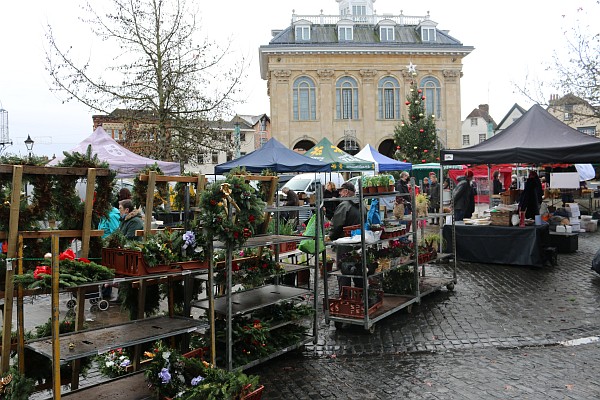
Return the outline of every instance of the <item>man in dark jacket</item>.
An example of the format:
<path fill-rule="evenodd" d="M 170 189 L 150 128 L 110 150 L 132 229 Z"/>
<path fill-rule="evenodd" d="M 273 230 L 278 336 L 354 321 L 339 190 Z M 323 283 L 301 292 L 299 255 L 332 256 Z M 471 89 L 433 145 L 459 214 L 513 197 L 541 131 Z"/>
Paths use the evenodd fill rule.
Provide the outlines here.
<path fill-rule="evenodd" d="M 142 217 L 140 210 L 134 209 L 133 203 L 130 199 L 126 199 L 119 202 L 119 211 L 121 215 L 121 221 L 119 229 L 127 239 L 136 240 L 140 241 L 142 237 L 136 236 L 136 230 L 140 230 L 144 229 L 144 225 Z"/>
<path fill-rule="evenodd" d="M 429 175 L 430 181 L 430 190 L 429 194 L 430 196 L 429 211 L 433 213 L 439 213 L 440 205 L 440 186 L 438 182 L 436 174 L 432 171 Z M 439 218 L 432 218 L 432 224 L 436 225 L 439 224 Z"/>
<path fill-rule="evenodd" d="M 457 186 L 453 189 L 454 216 L 456 221 L 463 221 L 464 217 L 469 213 L 474 205 L 474 193 L 471 184 L 473 177 L 473 172 L 468 169 L 464 176 L 459 178 Z"/>
<path fill-rule="evenodd" d="M 360 225 L 360 213 L 358 201 L 357 199 L 349 199 L 339 203 L 335 210 L 331 221 L 332 223 L 332 228 L 329 236 L 331 240 L 335 240 L 344 236 L 343 227 L 354 225 Z M 341 189 L 339 193 L 341 198 L 348 197 L 354 197 L 355 193 L 355 188 L 353 184 L 349 182 L 346 182 L 341 185 Z"/>
<path fill-rule="evenodd" d="M 335 240 L 344 236 L 343 228 L 347 226 L 357 225 L 361 224 L 360 208 L 357 199 L 349 199 L 339 203 L 335 210 L 332 220 L 332 228 L 329 236 L 331 240 Z M 340 291 L 343 286 L 350 286 L 353 279 L 355 287 L 363 287 L 363 280 L 360 278 L 339 277 L 338 280 Z M 341 186 L 339 193 L 340 197 L 354 197 L 355 193 L 355 188 L 353 184 L 349 182 L 345 182 Z M 338 258 L 338 268 L 342 268 L 339 259 L 340 256 L 349 252 L 353 249 L 351 246 L 345 246 L 341 245 L 336 247 L 336 258 Z"/>

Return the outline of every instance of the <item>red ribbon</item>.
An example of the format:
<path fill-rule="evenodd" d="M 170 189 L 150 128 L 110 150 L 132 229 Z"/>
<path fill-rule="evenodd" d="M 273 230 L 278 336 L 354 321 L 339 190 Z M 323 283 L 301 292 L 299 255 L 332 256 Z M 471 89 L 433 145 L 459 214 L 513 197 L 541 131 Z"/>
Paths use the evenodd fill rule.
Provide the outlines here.
<path fill-rule="evenodd" d="M 51 274 L 51 267 L 47 266 L 37 266 L 34 272 L 34 279 L 42 279 L 42 275 L 46 274 L 49 275 Z"/>
<path fill-rule="evenodd" d="M 68 249 L 59 255 L 59 260 L 63 260 L 67 259 L 74 260 L 75 258 L 75 254 L 72 249 Z"/>

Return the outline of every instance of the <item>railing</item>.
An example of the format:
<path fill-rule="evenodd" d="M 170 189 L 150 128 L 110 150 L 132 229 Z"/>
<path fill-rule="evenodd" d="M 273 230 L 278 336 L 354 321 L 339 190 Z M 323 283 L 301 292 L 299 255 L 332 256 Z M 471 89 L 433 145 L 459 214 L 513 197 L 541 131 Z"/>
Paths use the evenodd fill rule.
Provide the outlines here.
<path fill-rule="evenodd" d="M 344 19 L 349 19 L 353 21 L 357 24 L 374 25 L 385 19 L 391 20 L 400 25 L 419 25 L 422 21 L 431 19 L 429 15 L 423 16 L 388 15 L 387 14 L 379 15 L 326 15 L 322 14 L 318 15 L 302 15 L 292 14 L 292 24 L 300 20 L 306 20 L 314 24 L 325 25 L 333 25 Z"/>

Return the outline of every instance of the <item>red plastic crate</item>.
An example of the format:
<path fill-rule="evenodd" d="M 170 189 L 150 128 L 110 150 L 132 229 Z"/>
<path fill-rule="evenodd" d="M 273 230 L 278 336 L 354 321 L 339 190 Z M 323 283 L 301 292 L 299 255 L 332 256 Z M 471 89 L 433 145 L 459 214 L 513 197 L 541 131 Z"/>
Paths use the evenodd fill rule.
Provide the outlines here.
<path fill-rule="evenodd" d="M 151 274 L 170 272 L 175 272 L 185 270 L 208 269 L 208 261 L 196 261 L 176 262 L 165 265 L 158 265 L 150 268 L 145 261 L 140 250 L 132 250 L 112 248 L 102 248 L 102 265 L 115 270 L 115 274 L 127 276 L 143 276 Z"/>
<path fill-rule="evenodd" d="M 349 287 L 345 286 L 342 289 L 342 294 L 340 299 L 329 299 L 329 312 L 331 316 L 336 316 L 352 318 L 364 318 L 365 313 L 362 288 Z M 370 306 L 368 310 L 368 315 L 370 315 L 383 305 L 383 290 L 375 290 L 380 300 L 376 303 Z"/>

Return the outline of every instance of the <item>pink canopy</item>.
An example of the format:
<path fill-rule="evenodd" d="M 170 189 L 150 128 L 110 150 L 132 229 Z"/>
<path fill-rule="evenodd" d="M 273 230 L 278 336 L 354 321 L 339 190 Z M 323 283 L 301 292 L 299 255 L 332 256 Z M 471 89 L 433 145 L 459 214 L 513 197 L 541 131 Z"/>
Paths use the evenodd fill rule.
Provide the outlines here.
<path fill-rule="evenodd" d="M 100 125 L 92 134 L 68 152 L 73 152 L 86 153 L 89 144 L 91 145 L 93 153 L 97 155 L 99 159 L 108 163 L 109 168 L 117 172 L 117 178 L 130 178 L 134 177 L 143 169 L 147 166 L 157 163 L 159 167 L 165 175 L 180 175 L 180 165 L 176 162 L 172 162 L 158 161 L 138 155 L 120 145 L 109 135 L 105 131 Z M 55 166 L 65 157 L 57 157 L 47 165 Z"/>

